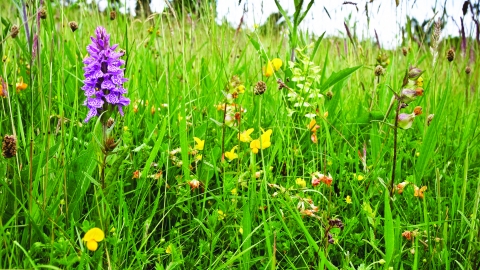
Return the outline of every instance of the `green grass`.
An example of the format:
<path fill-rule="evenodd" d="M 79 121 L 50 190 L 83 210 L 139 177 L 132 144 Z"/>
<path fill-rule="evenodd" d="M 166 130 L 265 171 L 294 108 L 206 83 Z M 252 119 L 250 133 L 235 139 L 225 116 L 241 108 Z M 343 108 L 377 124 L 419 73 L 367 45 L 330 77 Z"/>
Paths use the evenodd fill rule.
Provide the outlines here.
<path fill-rule="evenodd" d="M 1 48 L 0 76 L 8 83 L 8 98 L 1 98 L 0 134 L 16 134 L 18 148 L 15 158 L 0 158 L 0 268 L 59 269 L 379 269 L 477 269 L 480 263 L 479 204 L 479 129 L 478 66 L 458 51 L 454 62 L 445 59 L 447 48 L 458 45 L 443 40 L 436 66 L 428 46 L 419 47 L 414 42 L 405 57 L 401 49 L 386 51 L 389 61 L 383 76 L 375 77 L 374 70 L 379 52 L 374 43 L 334 37 L 313 38 L 298 32 L 296 72 L 288 63 L 292 52 L 288 39 L 280 29 L 268 28 L 256 31 L 239 30 L 215 24 L 213 11 L 205 9 L 188 20 L 166 14 L 134 19 L 119 16 L 111 22 L 109 15 L 75 6 L 61 8 L 46 0 L 47 18 L 36 27 L 35 4 L 28 7 L 30 33 L 38 33 L 41 49 L 33 59 L 23 25 L 17 38 L 9 37 L 10 22 L 21 25 L 21 4 L 13 2 L 2 3 Z M 105 157 L 102 152 L 102 125 L 97 117 L 83 124 L 87 111 L 84 105 L 82 60 L 95 29 L 100 24 L 111 34 L 111 42 L 126 50 L 125 87 L 132 102 L 125 110 L 125 117 L 114 114 L 115 123 L 109 133 L 119 145 Z M 412 65 L 423 69 L 425 94 L 401 111 L 409 114 L 415 106 L 423 107 L 423 114 L 417 117 L 411 129 L 398 131 L 397 166 L 394 184 L 409 181 L 402 194 L 389 195 L 393 155 L 393 114 L 382 122 L 393 94 L 389 88 L 400 91 L 405 71 Z M 225 94 L 235 74 L 246 88 L 235 101 L 239 120 L 232 126 L 226 125 L 224 108 Z M 305 88 L 294 81 L 295 73 L 310 76 L 311 88 L 324 96 L 304 99 L 313 106 L 296 108 L 288 96 L 293 90 L 306 98 Z M 238 140 L 238 133 L 253 127 L 252 139 L 258 139 L 264 130 L 272 129 L 271 146 L 254 155 L 249 144 Z M 95 252 L 89 251 L 82 239 L 89 228 L 100 227 L 106 236 Z M 262 67 L 273 58 L 283 59 L 283 66 L 271 78 L 262 76 Z M 311 183 L 314 171 L 332 176 L 332 185 Z M 317 143 L 312 142 L 306 114 L 315 114 Z M 254 86 L 262 79 L 268 87 L 263 95 L 254 95 Z M 230 161 L 221 155 L 235 147 L 239 158 Z M 414 185 L 427 187 L 423 199 L 414 196 Z M 203 150 L 194 150 L 194 136 L 206 141 Z M 28 86 L 24 91 L 14 91 L 21 77 Z M 75 20 L 80 25 L 77 31 L 71 32 L 67 22 Z M 333 219 L 341 219 L 343 230 L 328 223 Z M 201 186 L 193 190 L 188 183 L 196 178 Z M 407 230 L 416 235 L 409 241 L 401 235 Z M 278 89 L 277 79 L 281 79 L 290 89 Z M 468 40 L 478 58 L 478 44 Z M 307 181 L 305 187 L 296 183 L 297 178 Z M 431 124 L 427 125 L 428 114 L 435 114 Z M 102 168 L 105 168 L 105 189 L 102 182 Z M 473 69 L 468 76 L 464 71 L 467 65 Z M 239 114 L 239 106 L 247 110 Z M 348 53 L 343 50 L 347 41 Z"/>

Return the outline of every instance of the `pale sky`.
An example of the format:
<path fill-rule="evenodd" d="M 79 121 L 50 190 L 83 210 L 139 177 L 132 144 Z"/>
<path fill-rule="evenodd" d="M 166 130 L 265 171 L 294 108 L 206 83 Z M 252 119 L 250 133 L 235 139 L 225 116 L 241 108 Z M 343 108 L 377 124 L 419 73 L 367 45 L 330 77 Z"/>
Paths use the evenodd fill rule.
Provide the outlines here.
<path fill-rule="evenodd" d="M 400 5 L 396 8 L 394 0 L 350 0 L 358 5 L 343 5 L 344 0 L 316 0 L 300 28 L 320 36 L 324 31 L 327 35 L 346 36 L 344 25 L 345 20 L 353 32 L 355 23 L 357 36 L 361 39 L 374 37 L 374 30 L 377 31 L 382 47 L 391 48 L 399 44 L 401 32 L 400 27 L 405 25 L 407 14 L 415 18 L 421 23 L 434 17 L 433 7 L 438 11 L 436 18 L 442 15 L 444 3 L 448 16 L 446 28 L 442 32 L 441 37 L 458 36 L 459 32 L 460 19 L 462 12 L 463 0 L 400 0 Z M 241 0 L 239 5 L 239 0 L 217 0 L 217 13 L 216 20 L 219 24 L 226 20 L 234 29 L 238 26 L 245 8 L 244 27 L 252 29 L 255 24 L 262 25 L 271 13 L 278 12 L 274 0 Z M 119 0 L 119 12 L 136 16 L 135 12 L 136 0 Z M 465 23 L 466 35 L 475 36 L 475 29 L 469 11 L 465 17 Z M 151 0 L 150 6 L 153 12 L 161 12 L 166 8 L 165 0 Z M 284 9 L 292 16 L 294 10 L 293 0 L 279 0 Z M 101 11 L 105 10 L 108 5 L 107 0 L 85 0 L 88 5 L 95 2 Z M 365 5 L 367 1 L 371 24 L 367 24 Z M 75 2 L 79 0 L 61 0 L 67 2 Z"/>
<path fill-rule="evenodd" d="M 340 35 L 346 36 L 343 22 L 346 21 L 352 32 L 355 22 L 357 26 L 357 34 L 358 38 L 374 37 L 374 28 L 377 32 L 381 43 L 383 47 L 392 47 L 399 43 L 400 27 L 405 25 L 407 14 L 415 18 L 421 23 L 426 19 L 430 19 L 434 17 L 433 6 L 439 11 L 436 18 L 442 15 L 445 0 L 440 1 L 432 0 L 400 0 L 400 4 L 397 9 L 394 0 L 377 0 L 368 4 L 370 23 L 368 27 L 365 9 L 365 3 L 370 1 L 363 0 L 359 1 L 351 0 L 350 2 L 357 3 L 358 11 L 354 5 L 343 5 L 344 0 L 316 0 L 301 26 L 303 30 L 307 29 L 318 36 L 324 32 L 328 35 Z M 247 12 L 244 18 L 246 28 L 252 28 L 254 24 L 263 24 L 270 14 L 278 11 L 274 0 L 243 0 L 239 6 L 238 0 L 217 0 L 217 22 L 221 23 L 224 18 L 233 27 L 237 27 L 242 16 L 245 4 Z M 449 35 L 458 36 L 458 27 L 452 19 L 453 17 L 459 26 L 462 13 L 463 0 L 446 0 L 448 19 L 446 27 L 442 33 L 442 38 Z M 466 34 L 475 34 L 470 13 L 466 14 L 465 20 Z M 289 14 L 293 14 L 293 0 L 279 0 L 281 4 Z M 326 8 L 331 18 L 327 15 Z"/>

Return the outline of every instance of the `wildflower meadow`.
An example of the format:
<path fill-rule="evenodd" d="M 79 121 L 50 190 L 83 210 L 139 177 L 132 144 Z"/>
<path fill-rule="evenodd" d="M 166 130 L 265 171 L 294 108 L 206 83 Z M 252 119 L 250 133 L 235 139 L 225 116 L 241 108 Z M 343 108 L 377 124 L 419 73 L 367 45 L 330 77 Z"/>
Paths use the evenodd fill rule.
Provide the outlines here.
<path fill-rule="evenodd" d="M 144 12 L 139 4 L 136 17 L 121 14 L 113 1 L 100 13 L 94 1 L 74 1 L 70 5 L 54 0 L 9 0 L 0 2 L 0 86 L 2 155 L 0 159 L 0 269 L 446 269 L 480 269 L 480 202 L 479 123 L 480 119 L 479 78 L 479 1 L 464 1 L 460 36 L 453 38 L 442 33 L 449 16 L 440 12 L 423 24 L 421 32 L 410 19 L 402 26 L 402 43 L 393 48 L 382 48 L 382 36 L 372 34 L 370 39 L 360 39 L 349 21 L 338 36 L 314 35 L 298 26 L 309 13 L 312 1 L 293 0 L 296 11 L 291 16 L 275 1 L 281 21 L 248 28 L 241 24 L 236 27 L 215 20 L 215 1 L 169 1 L 163 13 Z M 472 25 L 463 25 L 466 18 L 472 18 Z"/>

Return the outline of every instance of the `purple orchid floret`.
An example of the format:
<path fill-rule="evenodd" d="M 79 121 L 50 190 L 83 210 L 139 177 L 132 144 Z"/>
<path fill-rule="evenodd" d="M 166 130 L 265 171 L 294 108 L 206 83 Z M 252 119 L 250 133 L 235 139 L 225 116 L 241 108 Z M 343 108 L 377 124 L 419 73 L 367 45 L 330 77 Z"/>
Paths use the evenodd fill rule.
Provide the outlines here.
<path fill-rule="evenodd" d="M 98 116 L 104 111 L 117 106 L 120 113 L 123 117 L 123 112 L 122 108 L 130 103 L 129 99 L 123 96 L 127 91 L 122 84 L 128 80 L 124 76 L 124 69 L 120 68 L 125 62 L 119 58 L 124 54 L 116 52 L 117 44 L 110 46 L 109 43 L 110 36 L 103 27 L 99 26 L 95 31 L 95 37 L 91 37 L 92 43 L 87 46 L 87 52 L 91 55 L 82 62 L 86 65 L 84 68 L 85 75 L 84 85 L 82 88 L 85 92 L 86 99 L 84 105 L 88 107 L 89 111 L 85 120 L 87 123 L 93 116 Z"/>

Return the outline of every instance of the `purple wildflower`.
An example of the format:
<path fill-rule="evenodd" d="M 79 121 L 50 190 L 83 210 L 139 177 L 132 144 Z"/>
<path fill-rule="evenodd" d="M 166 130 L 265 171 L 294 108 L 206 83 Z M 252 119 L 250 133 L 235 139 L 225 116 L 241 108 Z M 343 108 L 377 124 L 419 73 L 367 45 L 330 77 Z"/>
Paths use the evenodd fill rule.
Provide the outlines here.
<path fill-rule="evenodd" d="M 123 60 L 119 59 L 123 54 L 114 51 L 118 45 L 109 46 L 109 42 L 110 36 L 103 27 L 99 26 L 95 31 L 96 37 L 91 37 L 92 43 L 87 46 L 87 51 L 91 55 L 82 62 L 87 66 L 84 67 L 85 77 L 83 89 L 87 98 L 83 104 L 90 109 L 84 122 L 88 122 L 93 116 L 99 116 L 102 112 L 113 109 L 113 106 L 117 106 L 120 113 L 123 117 L 123 112 L 122 108 L 130 103 L 129 99 L 123 96 L 127 91 L 122 84 L 128 80 L 124 76 L 124 69 L 119 67 L 125 64 Z"/>

